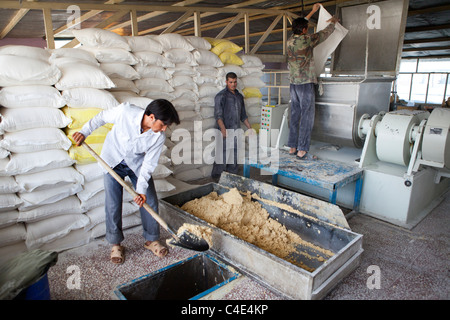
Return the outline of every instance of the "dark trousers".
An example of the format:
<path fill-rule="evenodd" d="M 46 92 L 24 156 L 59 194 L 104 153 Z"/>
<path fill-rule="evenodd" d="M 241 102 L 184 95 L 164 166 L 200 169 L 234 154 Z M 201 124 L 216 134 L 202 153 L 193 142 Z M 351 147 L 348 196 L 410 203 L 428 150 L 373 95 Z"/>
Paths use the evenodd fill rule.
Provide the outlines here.
<path fill-rule="evenodd" d="M 108 173 L 104 174 L 105 196 L 106 231 L 106 240 L 112 244 L 120 244 L 124 239 L 122 228 L 122 215 L 123 193 L 123 187 Z M 159 225 L 147 211 L 144 207 L 140 208 L 140 213 L 143 229 L 143 235 L 146 240 L 151 241 L 159 240 L 160 234 Z M 122 162 L 113 169 L 123 180 L 127 175 L 132 182 L 135 189 L 136 187 L 137 177 L 131 169 L 123 162 Z M 155 187 L 153 181 L 151 177 L 146 195 L 147 199 L 147 204 L 158 214 L 158 202 Z"/>
<path fill-rule="evenodd" d="M 314 123 L 315 113 L 315 91 L 313 82 L 306 84 L 297 85 L 293 84 L 290 85 L 290 94 L 291 102 L 289 130 L 288 145 L 291 148 L 298 148 L 296 150 L 309 151 L 311 139 L 311 135 Z"/>

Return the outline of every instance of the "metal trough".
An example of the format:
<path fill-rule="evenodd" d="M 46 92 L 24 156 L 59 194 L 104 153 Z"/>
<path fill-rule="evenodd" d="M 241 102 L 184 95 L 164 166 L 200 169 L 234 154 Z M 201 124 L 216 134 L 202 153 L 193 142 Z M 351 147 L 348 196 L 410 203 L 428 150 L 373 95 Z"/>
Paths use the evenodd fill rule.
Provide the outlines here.
<path fill-rule="evenodd" d="M 227 265 L 210 255 L 202 253 L 188 258 L 151 273 L 125 283 L 118 286 L 115 291 L 116 296 L 121 300 L 193 300 L 199 299 L 239 277 L 241 275 L 234 271 Z"/>
<path fill-rule="evenodd" d="M 210 227 L 212 231 L 212 246 L 210 250 L 238 270 L 262 284 L 290 299 L 321 299 L 341 280 L 359 265 L 359 259 L 362 252 L 362 235 L 355 233 L 351 231 L 340 208 L 335 205 L 261 182 L 223 172 L 219 183 L 211 183 L 161 199 L 160 204 L 160 215 L 170 225 L 177 229 L 185 223 Z M 309 246 L 298 246 L 295 254 L 290 257 L 292 263 L 278 257 L 225 231 L 202 220 L 180 208 L 184 203 L 204 196 L 215 190 L 219 195 L 235 187 L 241 192 L 245 193 L 249 191 L 259 197 L 258 201 L 268 212 L 271 218 L 276 220 L 308 242 L 333 252 L 333 256 L 328 259 L 310 259 L 306 257 L 321 255 Z"/>

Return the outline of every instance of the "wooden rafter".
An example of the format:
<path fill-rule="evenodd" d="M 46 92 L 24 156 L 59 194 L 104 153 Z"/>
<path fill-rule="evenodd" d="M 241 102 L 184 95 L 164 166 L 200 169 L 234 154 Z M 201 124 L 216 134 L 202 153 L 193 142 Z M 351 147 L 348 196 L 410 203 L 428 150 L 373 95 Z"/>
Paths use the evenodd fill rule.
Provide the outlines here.
<path fill-rule="evenodd" d="M 254 54 L 259 48 L 261 45 L 266 39 L 270 34 L 274 28 L 278 23 L 283 16 L 284 15 L 278 15 L 269 27 L 264 33 L 255 45 L 250 52 L 250 54 Z"/>
<path fill-rule="evenodd" d="M 192 10 L 188 10 L 179 18 L 164 30 L 161 34 L 170 33 L 174 31 L 180 25 L 189 17 L 193 15 L 194 11 Z"/>
<path fill-rule="evenodd" d="M 12 19 L 8 22 L 7 26 L 0 32 L 0 40 L 4 38 L 21 20 L 28 12 L 31 9 L 26 9 L 20 8 L 22 9 L 19 9 Z M 27 0 L 30 1 L 35 1 L 33 0 Z"/>
<path fill-rule="evenodd" d="M 155 12 L 150 12 L 139 17 L 137 17 L 137 23 L 140 22 L 150 19 L 168 12 L 166 11 L 153 11 Z M 201 0 L 189 0 L 187 1 L 182 1 L 174 4 L 171 6 L 177 6 L 181 7 L 194 4 L 203 1 Z M 126 27 L 130 25 L 130 21 L 126 21 L 126 22 L 121 23 L 111 28 L 111 30 L 117 29 L 118 28 L 122 28 Z"/>

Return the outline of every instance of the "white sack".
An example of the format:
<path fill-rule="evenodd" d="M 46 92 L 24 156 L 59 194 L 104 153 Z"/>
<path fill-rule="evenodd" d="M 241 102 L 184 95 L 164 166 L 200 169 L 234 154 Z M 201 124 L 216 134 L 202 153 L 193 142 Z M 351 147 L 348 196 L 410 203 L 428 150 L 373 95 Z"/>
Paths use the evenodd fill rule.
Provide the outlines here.
<path fill-rule="evenodd" d="M 110 92 L 103 89 L 87 88 L 70 88 L 72 89 L 67 89 L 62 92 L 62 96 L 67 102 L 67 106 L 73 108 L 88 108 L 111 109 L 119 105 L 119 102 L 115 98 Z"/>
<path fill-rule="evenodd" d="M 27 129 L 48 127 L 55 128 L 63 128 L 71 123 L 71 119 L 65 116 L 63 112 L 59 109 L 46 107 L 38 107 L 36 108 L 18 108 L 16 109 L 0 108 L 0 134 L 4 132 L 14 132 Z"/>
<path fill-rule="evenodd" d="M 134 68 L 127 64 L 123 63 L 101 63 L 100 68 L 107 76 L 111 77 L 120 78 L 128 80 L 135 80 L 140 78 L 140 75 L 138 73 Z"/>
<path fill-rule="evenodd" d="M 156 38 L 161 44 L 163 48 L 164 53 L 165 52 L 171 49 L 184 49 L 190 51 L 194 50 L 194 48 L 182 35 L 174 33 L 168 33 L 166 34 L 162 34 L 157 36 Z"/>
<path fill-rule="evenodd" d="M 36 222 L 30 223 L 27 224 L 26 240 L 26 244 L 29 249 L 34 249 L 39 247 L 44 244 L 63 237 L 73 230 L 84 228 L 85 226 L 89 224 L 89 218 L 83 214 L 70 214 L 66 215 L 60 215 Z"/>
<path fill-rule="evenodd" d="M 217 55 L 207 50 L 197 49 L 193 51 L 193 55 L 194 57 L 196 62 L 200 65 L 208 65 L 214 67 L 223 67 L 224 65 L 223 63 Z"/>
<path fill-rule="evenodd" d="M 103 63 L 124 63 L 129 65 L 133 65 L 139 62 L 135 55 L 124 49 L 120 48 L 114 48 L 92 47 L 82 46 L 81 49 L 85 50 L 90 53 L 96 58 L 98 62 Z"/>
<path fill-rule="evenodd" d="M 86 62 L 95 66 L 99 65 L 98 61 L 95 58 L 91 53 L 86 51 L 79 48 L 59 48 L 51 51 L 51 55 L 48 61 L 53 64 L 58 64 L 58 60 L 61 58 L 66 58 L 71 59 L 66 61 L 70 61 L 70 60 L 75 62 L 79 60 L 86 63 Z M 61 62 L 65 60 L 61 59 Z"/>
<path fill-rule="evenodd" d="M 11 176 L 5 177 L 0 176 L 0 194 L 12 194 L 23 190 L 21 188 L 19 185 L 16 181 L 14 177 Z"/>
<path fill-rule="evenodd" d="M 148 36 L 127 36 L 123 37 L 127 40 L 129 46 L 132 52 L 144 51 L 148 51 L 155 52 L 161 54 L 162 52 L 162 48 L 161 44 L 157 41 Z"/>
<path fill-rule="evenodd" d="M 52 86 L 36 85 L 25 85 L 23 86 L 17 86 L 5 87 L 0 90 L 0 105 L 9 108 L 43 107 L 61 108 L 65 105 L 65 101 L 58 90 Z"/>
<path fill-rule="evenodd" d="M 335 50 L 344 37 L 347 35 L 348 31 L 347 29 L 343 27 L 340 23 L 336 23 L 334 32 L 323 42 L 314 48 L 313 53 L 315 65 L 316 76 L 318 77 L 323 72 L 326 62 L 328 58 Z M 321 31 L 329 24 L 327 21 L 332 18 L 332 17 L 322 5 L 320 7 L 318 23 L 317 24 L 317 31 Z"/>
<path fill-rule="evenodd" d="M 9 161 L 5 168 L 6 174 L 13 175 L 32 173 L 70 166 L 74 164 L 75 160 L 71 159 L 67 151 L 62 150 L 52 149 L 53 150 L 37 151 L 39 152 L 16 154 L 11 154 Z"/>
<path fill-rule="evenodd" d="M 30 46 L 22 45 L 5 45 L 0 47 L 0 55 L 11 55 L 25 57 L 42 60 L 46 62 L 48 62 L 48 61 L 50 57 L 50 53 L 46 50 L 42 48 Z"/>
<path fill-rule="evenodd" d="M 3 212 L 12 210 L 17 208 L 22 204 L 22 200 L 14 193 L 10 193 L 12 194 L 0 194 L 0 214 Z"/>
<path fill-rule="evenodd" d="M 0 147 L 14 153 L 23 153 L 41 151 L 53 149 L 59 149 L 68 150 L 72 144 L 62 130 L 57 128 L 44 127 L 46 128 L 36 128 L 6 133 L 5 132 L 4 137 L 0 142 Z"/>
<path fill-rule="evenodd" d="M 84 179 L 83 175 L 76 170 L 72 165 L 68 167 L 52 169 L 40 172 L 29 174 L 21 174 L 15 176 L 16 181 L 20 188 L 25 192 L 29 192 L 41 190 L 50 189 L 60 186 L 76 183 L 80 184 L 84 184 Z"/>
<path fill-rule="evenodd" d="M 111 80 L 100 68 L 87 64 L 82 63 L 76 64 L 71 64 L 67 63 L 59 66 L 60 70 L 61 68 L 62 75 L 58 82 L 54 86 L 59 90 L 64 90 L 73 88 L 84 87 L 102 89 L 106 89 L 113 88 L 115 85 Z"/>
<path fill-rule="evenodd" d="M 161 54 L 154 52 L 148 51 L 144 51 L 142 52 L 135 52 L 134 54 L 135 56 L 138 60 L 139 64 L 146 65 L 151 65 L 158 66 L 166 68 L 175 66 L 176 65 Z"/>
<path fill-rule="evenodd" d="M 25 57 L 6 55 L 0 55 L 0 86 L 3 87 L 10 86 L 33 85 L 54 85 L 60 78 L 62 73 L 58 68 L 42 60 Z"/>
<path fill-rule="evenodd" d="M 80 214 L 84 212 L 81 207 L 80 201 L 75 195 L 71 195 L 61 200 L 48 204 L 44 204 L 34 208 L 26 208 L 20 207 L 19 211 L 18 222 L 33 222 L 43 220 L 55 216 L 67 214 Z"/>
<path fill-rule="evenodd" d="M 7 227 L 3 228 L 0 229 L 0 245 L 1 247 L 15 243 L 21 242 L 21 241 L 25 240 L 26 236 L 26 230 L 24 224 L 20 223 Z"/>
<path fill-rule="evenodd" d="M 17 224 L 18 220 L 19 213 L 18 210 L 10 210 L 12 211 L 1 212 L 0 215 L 0 228 L 4 228 L 12 225 Z"/>
<path fill-rule="evenodd" d="M 79 183 L 73 183 L 60 186 L 50 188 L 43 190 L 36 190 L 28 193 L 24 192 L 19 193 L 19 197 L 23 202 L 20 206 L 20 210 L 27 210 L 36 208 L 45 204 L 49 204 L 54 203 L 61 200 L 73 195 L 82 190 L 82 185 Z"/>
<path fill-rule="evenodd" d="M 99 28 L 85 28 L 83 29 L 73 29 L 72 32 L 75 38 L 83 45 L 93 47 L 97 47 L 120 48 L 125 50 L 130 51 L 130 47 L 128 44 L 127 39 L 111 31 Z"/>

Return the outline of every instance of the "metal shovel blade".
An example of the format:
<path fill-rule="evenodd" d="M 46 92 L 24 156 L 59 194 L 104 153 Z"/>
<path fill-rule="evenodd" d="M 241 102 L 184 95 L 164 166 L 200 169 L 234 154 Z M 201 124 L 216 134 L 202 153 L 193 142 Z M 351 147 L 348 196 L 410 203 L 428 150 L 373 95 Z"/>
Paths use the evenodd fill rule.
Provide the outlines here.
<path fill-rule="evenodd" d="M 181 247 L 187 249 L 198 251 L 205 251 L 209 250 L 209 245 L 207 241 L 202 238 L 200 238 L 197 236 L 186 230 L 181 233 L 181 234 L 177 236 L 178 240 L 174 238 L 173 238 L 167 242 L 171 245 Z"/>

